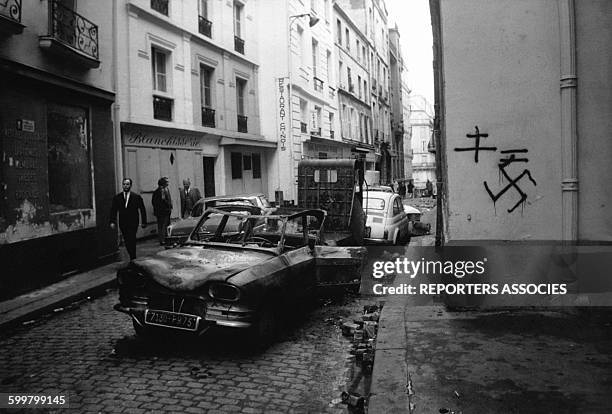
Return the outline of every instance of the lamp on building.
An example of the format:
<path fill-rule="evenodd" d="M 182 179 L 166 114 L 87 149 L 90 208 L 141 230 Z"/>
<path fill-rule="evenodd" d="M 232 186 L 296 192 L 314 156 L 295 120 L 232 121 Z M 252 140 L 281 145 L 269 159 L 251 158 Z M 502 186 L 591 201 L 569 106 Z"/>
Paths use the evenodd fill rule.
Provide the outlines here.
<path fill-rule="evenodd" d="M 288 47 L 287 59 L 288 67 L 288 85 L 289 107 L 290 120 L 289 135 L 290 163 L 292 174 L 295 168 L 294 163 L 294 158 L 292 153 L 293 149 L 293 136 L 292 119 L 293 115 L 292 104 L 292 92 L 293 88 L 292 67 L 291 35 L 292 25 L 298 19 L 304 17 L 309 17 L 309 27 L 313 27 L 319 22 L 319 18 L 310 13 L 304 13 L 302 14 L 292 15 L 288 17 L 287 33 L 287 38 L 289 42 Z M 293 195 L 295 184 L 292 188 L 291 198 L 294 199 Z"/>

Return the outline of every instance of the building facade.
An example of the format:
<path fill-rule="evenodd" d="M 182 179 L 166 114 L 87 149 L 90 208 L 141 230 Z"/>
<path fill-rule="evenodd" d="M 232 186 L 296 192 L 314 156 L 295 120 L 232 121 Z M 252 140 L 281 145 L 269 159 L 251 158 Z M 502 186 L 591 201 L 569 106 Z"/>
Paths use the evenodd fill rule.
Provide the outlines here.
<path fill-rule="evenodd" d="M 436 163 L 435 156 L 433 152 L 432 143 L 434 120 L 434 112 L 432 107 L 423 96 L 417 95 L 409 95 L 409 126 L 411 138 L 412 152 L 412 177 L 414 186 L 418 191 L 422 191 L 426 188 L 426 184 L 428 180 L 434 185 L 436 181 Z"/>
<path fill-rule="evenodd" d="M 267 171 L 276 143 L 265 140 L 260 130 L 259 103 L 259 66 L 257 62 L 259 50 L 255 1 L 218 2 L 211 0 L 129 0 L 117 11 L 117 25 L 120 38 L 117 52 L 120 77 L 118 92 L 121 146 L 122 172 L 134 180 L 133 190 L 142 195 L 148 212 L 154 221 L 151 198 L 160 177 L 169 176 L 171 196 L 174 201 L 173 218 L 179 218 L 179 190 L 184 179 L 189 179 L 194 187 L 199 188 L 204 196 L 267 191 Z M 139 233 L 145 235 L 155 231 L 153 225 Z"/>
<path fill-rule="evenodd" d="M 364 169 L 368 171 L 375 170 L 376 158 L 372 128 L 370 81 L 368 45 L 367 38 L 338 3 L 334 3 L 334 40 L 337 59 L 337 72 L 338 104 L 342 139 L 350 148 L 352 158 L 358 158 L 364 162 Z"/>
<path fill-rule="evenodd" d="M 0 290 L 2 297 L 58 280 L 65 275 L 114 257 L 117 250 L 117 234 L 108 227 L 110 204 L 115 188 L 112 106 L 114 101 L 112 9 L 105 4 L 96 2 L 48 0 L 25 2 L 11 0 L 0 5 L 0 146 L 2 153 L 0 172 L 0 259 L 3 263 Z"/>
<path fill-rule="evenodd" d="M 507 240 L 514 241 L 561 240 L 573 243 L 609 243 L 612 239 L 612 220 L 608 208 L 612 203 L 612 195 L 607 174 L 612 156 L 611 126 L 612 90 L 609 86 L 612 75 L 612 51 L 608 46 L 612 33 L 612 3 L 605 0 L 544 0 L 536 2 L 517 2 L 510 0 L 458 3 L 452 0 L 432 0 L 436 70 L 437 123 L 441 126 L 440 144 L 445 162 L 443 171 L 445 226 L 446 241 L 475 240 Z M 475 25 L 464 25 L 467 20 L 479 22 Z M 491 49 L 504 52 L 492 55 Z M 489 17 L 504 15 L 502 20 Z M 480 147 L 478 152 L 469 148 Z M 515 184 L 506 190 L 508 183 Z"/>
<path fill-rule="evenodd" d="M 397 27 L 389 29 L 389 97 L 391 108 L 391 114 L 390 118 L 391 126 L 390 136 L 391 170 L 391 174 L 394 180 L 398 180 L 403 181 L 409 177 L 405 174 L 404 163 L 405 163 L 403 111 L 402 77 L 404 65 L 401 50 L 399 29 Z"/>
<path fill-rule="evenodd" d="M 274 159 L 270 164 L 270 176 L 275 178 L 269 182 L 276 201 L 288 203 L 297 201 L 297 170 L 299 161 L 306 158 L 345 158 L 350 156 L 350 148 L 342 141 L 338 108 L 337 88 L 338 73 L 333 62 L 337 61 L 332 35 L 332 1 L 325 0 L 301 1 L 268 0 L 258 3 L 260 25 L 259 42 L 269 46 L 260 50 L 260 63 L 262 134 L 279 142 Z"/>
<path fill-rule="evenodd" d="M 407 72 L 403 72 L 403 79 L 401 83 L 402 105 L 402 120 L 404 155 L 403 164 L 404 162 L 404 177 L 409 180 L 413 179 L 413 154 L 414 152 L 412 146 L 412 130 L 410 127 L 410 118 L 411 114 L 410 99 L 411 91 L 406 81 Z"/>

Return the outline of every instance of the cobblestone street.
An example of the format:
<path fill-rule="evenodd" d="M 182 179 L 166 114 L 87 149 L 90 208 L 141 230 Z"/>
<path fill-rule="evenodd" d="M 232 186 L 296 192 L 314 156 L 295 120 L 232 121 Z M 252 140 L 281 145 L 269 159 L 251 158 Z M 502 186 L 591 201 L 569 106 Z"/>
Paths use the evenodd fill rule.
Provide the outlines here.
<path fill-rule="evenodd" d="M 8 332 L 0 338 L 0 392 L 42 393 L 69 392 L 70 409 L 76 412 L 180 412 L 197 413 L 209 410 L 235 412 L 346 412 L 345 406 L 338 404 L 338 397 L 349 381 L 349 339 L 343 337 L 339 326 L 342 320 L 356 318 L 366 300 L 347 296 L 337 302 L 323 301 L 292 327 L 288 328 L 280 339 L 265 351 L 259 353 L 248 351 L 235 337 L 213 338 L 197 341 L 185 341 L 174 338 L 163 338 L 154 343 L 135 337 L 129 318 L 111 309 L 117 298 L 117 291 L 111 290 L 104 296 L 84 302 Z"/>

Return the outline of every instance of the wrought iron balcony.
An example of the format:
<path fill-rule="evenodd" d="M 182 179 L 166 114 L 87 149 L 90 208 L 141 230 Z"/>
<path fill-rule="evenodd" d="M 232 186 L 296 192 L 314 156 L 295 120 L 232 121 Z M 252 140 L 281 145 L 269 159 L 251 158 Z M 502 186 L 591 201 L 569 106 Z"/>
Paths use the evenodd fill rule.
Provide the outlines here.
<path fill-rule="evenodd" d="M 300 122 L 301 132 L 303 133 L 307 133 L 307 123 L 304 122 Z"/>
<path fill-rule="evenodd" d="M 22 7 L 21 0 L 5 0 L 0 2 L 0 33 L 15 34 L 22 33 L 23 29 L 25 26 L 21 24 L 21 19 Z"/>
<path fill-rule="evenodd" d="M 153 100 L 154 118 L 159 120 L 170 121 L 172 120 L 172 106 L 173 102 L 172 99 L 165 98 L 157 96 L 153 96 Z"/>
<path fill-rule="evenodd" d="M 244 40 L 239 37 L 235 36 L 234 35 L 235 45 L 235 51 L 239 53 L 244 54 L 244 44 L 245 44 Z"/>
<path fill-rule="evenodd" d="M 151 8 L 156 11 L 167 16 L 168 16 L 168 6 L 169 0 L 151 0 Z"/>
<path fill-rule="evenodd" d="M 247 121 L 248 120 L 247 116 L 241 115 L 237 115 L 238 132 L 248 133 Z"/>
<path fill-rule="evenodd" d="M 312 130 L 311 129 L 310 134 L 313 136 L 321 137 L 321 128 L 317 128 Z"/>
<path fill-rule="evenodd" d="M 100 66 L 98 43 L 98 26 L 92 22 L 69 8 L 61 4 L 59 0 L 51 0 L 50 4 L 49 27 L 49 34 L 46 36 L 41 36 L 39 40 L 40 47 L 47 49 L 52 52 L 78 61 L 84 66 L 91 68 L 96 68 Z"/>
<path fill-rule="evenodd" d="M 330 138 L 333 139 L 334 139 L 335 132 L 333 131 L 335 130 L 330 130 Z"/>
<path fill-rule="evenodd" d="M 210 38 L 211 38 L 211 34 L 212 22 L 208 20 L 204 17 L 203 16 L 199 16 L 199 22 L 198 27 L 199 33 L 200 33 Z"/>
<path fill-rule="evenodd" d="M 202 107 L 201 110 L 202 126 L 215 128 L 215 110 L 211 108 L 206 107 Z"/>

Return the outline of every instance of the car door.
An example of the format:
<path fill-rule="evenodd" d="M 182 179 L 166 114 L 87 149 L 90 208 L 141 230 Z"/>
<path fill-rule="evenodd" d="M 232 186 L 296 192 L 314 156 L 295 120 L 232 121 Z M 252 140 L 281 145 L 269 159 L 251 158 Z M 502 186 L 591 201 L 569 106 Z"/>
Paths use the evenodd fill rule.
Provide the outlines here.
<path fill-rule="evenodd" d="M 405 237 L 406 231 L 404 228 L 406 223 L 406 218 L 401 205 L 400 196 L 395 196 L 391 198 L 392 202 L 390 206 L 391 227 L 390 225 L 389 233 L 392 238 L 396 231 L 398 233 L 398 239 Z"/>

